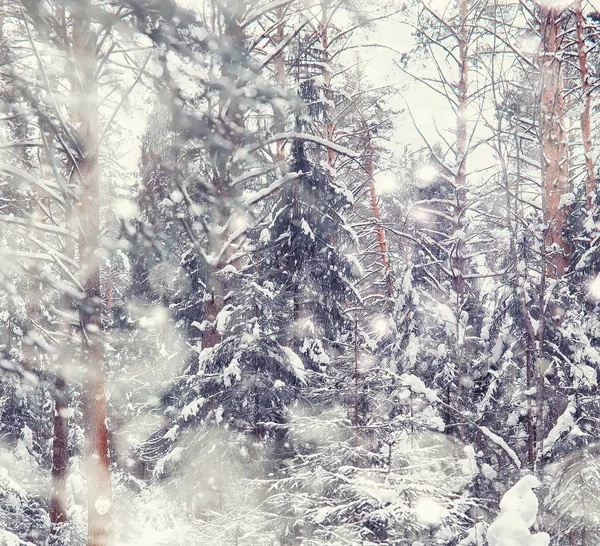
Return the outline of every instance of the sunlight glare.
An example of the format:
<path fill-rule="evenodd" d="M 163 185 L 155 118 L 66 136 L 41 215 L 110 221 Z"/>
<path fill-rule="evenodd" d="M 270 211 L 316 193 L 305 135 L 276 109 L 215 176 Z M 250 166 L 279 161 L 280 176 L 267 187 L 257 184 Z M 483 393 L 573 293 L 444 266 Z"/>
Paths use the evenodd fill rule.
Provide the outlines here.
<path fill-rule="evenodd" d="M 391 173 L 378 173 L 374 179 L 375 188 L 378 194 L 382 195 L 394 193 L 398 188 L 399 184 L 397 178 Z"/>
<path fill-rule="evenodd" d="M 438 171 L 433 165 L 427 164 L 420 167 L 416 172 L 417 186 L 421 188 L 427 187 L 435 180 L 438 175 Z"/>
<path fill-rule="evenodd" d="M 590 282 L 589 287 L 589 293 L 592 298 L 596 300 L 600 300 L 600 274 L 598 274 L 594 280 Z"/>

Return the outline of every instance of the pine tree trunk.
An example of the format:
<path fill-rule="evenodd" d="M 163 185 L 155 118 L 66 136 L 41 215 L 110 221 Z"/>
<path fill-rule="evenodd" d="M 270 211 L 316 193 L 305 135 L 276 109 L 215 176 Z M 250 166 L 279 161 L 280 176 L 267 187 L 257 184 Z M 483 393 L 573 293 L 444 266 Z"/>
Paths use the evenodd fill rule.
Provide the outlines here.
<path fill-rule="evenodd" d="M 546 243 L 552 247 L 549 253 L 547 268 L 548 278 L 559 279 L 569 267 L 571 250 L 563 235 L 567 222 L 566 208 L 561 206 L 561 197 L 568 192 L 568 154 L 566 138 L 565 100 L 561 61 L 561 12 L 555 8 L 551 8 L 541 5 L 540 12 L 542 48 L 541 55 L 541 89 L 540 130 L 542 157 L 543 184 L 545 195 L 545 221 L 547 225 Z"/>
<path fill-rule="evenodd" d="M 388 248 L 386 236 L 382 224 L 382 215 L 378 204 L 374 178 L 374 168 L 373 164 L 374 148 L 372 142 L 371 134 L 365 120 L 362 120 L 365 145 L 365 169 L 369 178 L 370 196 L 372 209 L 376 224 L 377 234 L 379 249 L 386 279 L 387 293 L 389 297 L 393 297 L 394 291 L 393 280 L 391 274 L 391 267 L 389 261 Z"/>
<path fill-rule="evenodd" d="M 74 119 L 78 132 L 81 155 L 75 169 L 75 177 L 81 190 L 76 210 L 80 227 L 78 242 L 80 261 L 80 279 L 87 297 L 80 307 L 80 316 L 84 369 L 84 427 L 86 451 L 88 490 L 88 546 L 111 546 L 114 542 L 111 505 L 112 493 L 108 444 L 107 415 L 104 380 L 104 361 L 101 316 L 100 267 L 98 254 L 100 198 L 99 190 L 98 131 L 98 100 L 96 76 L 96 45 L 89 17 L 90 3 L 80 1 L 73 13 L 73 51 L 78 68 L 73 90 L 75 102 Z"/>
<path fill-rule="evenodd" d="M 274 58 L 274 65 L 277 84 L 283 87 L 286 81 L 285 56 L 284 51 L 280 51 Z M 280 21 L 274 37 L 276 47 L 283 43 L 284 37 L 284 25 L 283 18 L 285 11 L 283 7 L 276 10 L 276 15 Z M 276 155 L 277 160 L 281 165 L 285 159 L 285 153 L 284 149 L 285 141 L 281 140 L 276 143 L 277 150 Z M 285 129 L 285 121 L 283 111 L 276 114 L 275 124 L 277 132 L 283 132 Z"/>
<path fill-rule="evenodd" d="M 580 115 L 580 122 L 584 152 L 586 169 L 586 195 L 588 210 L 591 212 L 595 203 L 596 186 L 595 171 L 592 155 L 591 122 L 590 118 L 591 98 L 589 75 L 587 64 L 587 52 L 586 50 L 584 20 L 582 6 L 582 0 L 576 0 L 575 9 L 575 16 L 577 40 L 577 46 L 580 80 L 581 78 L 581 97 L 583 108 Z"/>
<path fill-rule="evenodd" d="M 519 260 L 516 243 L 517 237 L 517 231 L 516 224 L 513 219 L 517 212 L 512 204 L 509 177 L 509 170 L 502 144 L 502 125 L 501 118 L 499 118 L 496 136 L 497 142 L 497 151 L 501 167 L 502 177 L 505 193 L 506 222 L 510 235 L 510 251 L 512 270 L 516 286 L 516 295 L 518 299 L 525 331 L 526 379 L 527 390 L 531 389 L 534 385 L 536 335 L 529 312 L 522 274 L 519 270 Z M 533 466 L 535 458 L 535 430 L 531 395 L 527 397 L 527 456 L 529 464 Z M 517 178 L 520 178 L 520 174 L 517 170 Z M 517 163 L 519 161 L 517 148 Z M 518 137 L 515 133 L 515 142 Z"/>
<path fill-rule="evenodd" d="M 227 136 L 232 147 L 230 152 L 217 151 L 211 158 L 213 165 L 213 186 L 217 199 L 211 206 L 212 226 L 226 226 L 231 213 L 229 207 L 233 197 L 229 182 L 233 166 L 228 162 L 235 150 L 242 146 L 241 136 L 245 121 L 244 114 L 235 97 L 230 97 L 226 91 L 219 99 L 219 118 L 232 128 Z M 205 328 L 202 334 L 202 348 L 216 347 L 223 338 L 217 328 L 217 318 L 224 306 L 226 290 L 225 284 L 217 274 L 220 268 L 224 266 L 232 255 L 231 246 L 225 252 L 220 263 L 209 267 L 206 284 L 210 291 L 204 301 L 204 314 Z M 235 50 L 241 52 L 245 50 L 245 39 L 244 32 L 240 24 L 246 4 L 235 0 L 228 0 L 220 6 L 223 23 L 223 33 L 231 47 Z M 212 229 L 208 235 L 211 254 L 218 256 L 230 233 L 228 229 Z M 221 76 L 224 81 L 229 81 L 231 86 L 235 86 L 237 76 L 234 61 L 224 62 L 221 68 Z"/>
<path fill-rule="evenodd" d="M 67 479 L 69 458 L 68 453 L 69 413 L 69 393 L 64 369 L 68 362 L 72 362 L 71 346 L 66 345 L 61 351 L 56 370 L 56 377 L 54 387 L 54 407 L 53 430 L 52 461 L 51 473 L 52 477 L 52 493 L 50 507 L 51 533 L 54 538 L 60 537 L 62 527 L 67 520 Z M 67 234 L 64 247 L 64 254 L 70 258 L 74 259 L 74 239 Z M 62 321 L 62 332 L 67 336 L 71 336 L 73 332 L 68 317 Z M 66 213 L 67 219 L 66 226 L 76 232 L 72 210 L 68 209 Z M 70 297 L 63 295 L 61 308 L 64 312 L 72 309 Z M 46 138 L 46 144 L 47 162 L 54 161 L 50 154 L 52 138 L 49 134 Z"/>
<path fill-rule="evenodd" d="M 66 503 L 66 486 L 68 462 L 68 393 L 65 379 L 59 376 L 55 382 L 53 432 L 52 457 L 52 493 L 50 507 L 51 532 L 54 537 L 60 536 L 61 527 L 67 520 Z"/>
<path fill-rule="evenodd" d="M 355 398 L 354 417 L 355 447 L 359 447 L 359 430 L 360 424 L 359 413 L 360 407 L 359 384 L 359 357 L 358 334 L 358 318 L 355 318 L 353 337 L 354 353 L 354 366 Z"/>
<path fill-rule="evenodd" d="M 467 197 L 467 186 L 468 130 L 468 100 L 469 58 L 468 54 L 469 40 L 468 14 L 469 10 L 469 0 L 458 0 L 459 4 L 459 67 L 457 119 L 456 124 L 456 170 L 455 182 L 456 201 L 453 213 L 454 218 L 453 233 L 455 240 L 452 256 L 453 288 L 456 294 L 455 313 L 457 345 L 457 387 L 458 399 L 460 399 L 462 391 L 462 384 L 463 366 L 461 333 L 460 329 L 462 311 L 464 304 L 465 283 L 464 278 L 465 270 L 464 247 L 464 227 L 463 220 Z"/>
<path fill-rule="evenodd" d="M 329 40 L 328 35 L 329 18 L 327 8 L 330 0 L 321 0 L 321 11 L 320 34 L 323 56 L 322 71 L 325 102 L 323 106 L 325 120 L 325 139 L 332 141 L 334 134 L 334 126 L 332 120 L 332 112 L 331 105 L 333 98 L 331 86 L 332 76 L 330 64 Z M 335 153 L 329 146 L 326 150 L 326 159 L 329 169 L 328 178 L 331 178 L 331 172 L 333 172 L 335 157 Z"/>
<path fill-rule="evenodd" d="M 468 140 L 467 131 L 468 82 L 469 76 L 469 70 L 468 66 L 469 58 L 468 54 L 469 38 L 468 16 L 469 0 L 459 0 L 459 15 L 460 19 L 459 40 L 459 67 L 458 100 L 456 134 L 456 152 L 457 170 L 456 183 L 459 188 L 459 197 L 464 197 L 460 191 L 466 187 L 467 157 Z"/>

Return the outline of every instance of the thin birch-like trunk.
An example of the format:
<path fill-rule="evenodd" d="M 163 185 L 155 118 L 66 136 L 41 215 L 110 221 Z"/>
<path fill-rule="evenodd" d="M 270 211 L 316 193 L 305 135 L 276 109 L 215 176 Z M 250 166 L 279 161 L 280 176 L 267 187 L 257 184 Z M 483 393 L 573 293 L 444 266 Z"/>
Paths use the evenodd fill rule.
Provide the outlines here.
<path fill-rule="evenodd" d="M 452 259 L 453 285 L 456 295 L 455 310 L 457 353 L 457 392 L 459 401 L 462 393 L 463 365 L 461 330 L 461 316 L 464 303 L 465 285 L 464 277 L 465 273 L 464 244 L 464 226 L 463 219 L 466 205 L 467 193 L 468 123 L 468 112 L 469 54 L 469 28 L 468 24 L 469 0 L 459 0 L 459 16 L 460 20 L 458 32 L 459 46 L 459 63 L 456 132 L 456 173 L 455 180 L 456 201 L 453 213 L 454 220 L 453 235 L 456 239 L 453 250 Z"/>

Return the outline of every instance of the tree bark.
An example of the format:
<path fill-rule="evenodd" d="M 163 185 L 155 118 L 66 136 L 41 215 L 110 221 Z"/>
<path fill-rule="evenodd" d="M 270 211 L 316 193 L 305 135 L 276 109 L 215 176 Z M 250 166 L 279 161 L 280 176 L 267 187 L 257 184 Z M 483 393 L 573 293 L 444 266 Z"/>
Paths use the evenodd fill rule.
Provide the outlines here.
<path fill-rule="evenodd" d="M 220 253 L 228 238 L 230 231 L 227 225 L 232 214 L 231 203 L 234 197 L 230 183 L 231 175 L 235 168 L 229 161 L 236 150 L 241 147 L 245 121 L 244 114 L 236 98 L 226 92 L 220 95 L 218 110 L 220 120 L 228 127 L 225 135 L 232 147 L 230 152 L 218 151 L 211 155 L 211 162 L 213 166 L 213 188 L 216 195 L 216 202 L 211 205 L 211 221 L 214 226 L 225 226 L 222 230 L 212 229 L 208 235 L 210 253 L 216 255 Z M 204 327 L 201 340 L 203 348 L 216 347 L 223 339 L 217 327 L 217 317 L 225 305 L 226 284 L 218 275 L 219 269 L 225 265 L 234 252 L 230 246 L 224 253 L 221 261 L 213 266 L 209 267 L 205 284 L 211 292 L 205 296 L 204 307 Z M 223 22 L 222 32 L 227 41 L 234 50 L 241 52 L 245 51 L 245 37 L 241 22 L 248 7 L 247 3 L 234 0 L 228 0 L 220 5 L 220 16 Z M 236 61 L 231 60 L 224 63 L 221 68 L 221 78 L 232 86 L 231 94 L 238 81 Z"/>
<path fill-rule="evenodd" d="M 324 93 L 324 103 L 323 108 L 325 119 L 325 138 L 329 141 L 333 141 L 335 129 L 332 120 L 332 113 L 331 105 L 333 100 L 333 96 L 331 86 L 332 76 L 330 64 L 331 56 L 329 50 L 329 41 L 328 34 L 329 18 L 327 8 L 330 0 L 321 0 L 321 12 L 320 33 L 321 45 L 323 53 L 323 59 L 322 70 Z M 330 148 L 326 148 L 326 158 L 327 164 L 330 170 L 326 175 L 330 178 L 333 171 L 335 159 L 335 152 Z"/>
<path fill-rule="evenodd" d="M 72 348 L 68 345 L 62 348 L 56 367 L 56 379 L 54 383 L 54 406 L 53 429 L 52 462 L 51 472 L 52 476 L 52 491 L 50 507 L 51 533 L 53 538 L 59 542 L 64 523 L 67 521 L 67 479 L 69 459 L 68 450 L 69 420 L 69 394 L 65 371 L 68 361 L 72 366 Z M 70 258 L 74 258 L 74 241 L 71 235 L 66 235 L 64 254 Z M 73 334 L 71 325 L 68 318 L 62 321 L 62 332 L 69 337 Z M 71 207 L 65 210 L 67 219 L 66 224 L 70 230 L 75 224 Z M 63 312 L 73 308 L 69 297 L 63 295 L 61 300 Z M 54 160 L 50 154 L 51 135 L 45 138 L 47 159 L 48 163 Z"/>
<path fill-rule="evenodd" d="M 79 184 L 80 194 L 76 209 L 80 227 L 78 243 L 80 262 L 80 280 L 87 296 L 80 306 L 80 322 L 82 339 L 84 372 L 84 431 L 86 439 L 87 476 L 88 484 L 88 546 L 111 546 L 114 542 L 111 505 L 112 493 L 108 445 L 107 414 L 105 394 L 103 340 L 101 318 L 100 266 L 98 254 L 100 205 L 98 145 L 99 141 L 98 120 L 98 97 L 96 77 L 96 41 L 90 22 L 90 3 L 80 1 L 73 11 L 73 51 L 77 68 L 77 76 L 73 79 L 74 107 L 74 119 L 78 132 L 78 142 L 81 152 L 78 163 L 75 167 L 75 179 Z"/>
<path fill-rule="evenodd" d="M 468 24 L 469 0 L 458 0 L 459 6 L 459 20 L 458 38 L 459 44 L 459 63 L 456 132 L 456 169 L 455 184 L 456 200 L 453 213 L 454 224 L 453 229 L 454 244 L 452 256 L 453 287 L 456 294 L 456 306 L 455 313 L 457 345 L 457 393 L 460 400 L 462 392 L 462 377 L 463 371 L 461 331 L 461 317 L 464 304 L 465 283 L 464 278 L 465 270 L 464 247 L 464 229 L 463 218 L 465 210 L 467 195 L 468 115 L 469 51 L 469 29 Z"/>
<path fill-rule="evenodd" d="M 571 252 L 570 247 L 564 237 L 564 231 L 567 224 L 567 216 L 565 207 L 561 207 L 561 197 L 568 192 L 568 152 L 566 138 L 565 100 L 561 56 L 561 45 L 562 39 L 560 23 L 561 11 L 557 9 L 540 5 L 541 37 L 542 44 L 541 57 L 541 94 L 540 117 L 541 158 L 543 182 L 545 198 L 544 210 L 546 227 L 546 244 L 551 246 L 547 266 L 548 278 L 559 279 L 569 267 Z"/>
<path fill-rule="evenodd" d="M 374 155 L 374 149 L 371 134 L 366 122 L 363 118 L 362 122 L 363 128 L 363 138 L 365 142 L 365 169 L 369 178 L 369 182 L 371 205 L 376 224 L 378 243 L 386 281 L 387 293 L 390 298 L 394 296 L 394 289 L 389 258 L 387 240 L 382 224 L 382 217 L 378 202 L 374 179 L 374 167 L 373 163 Z"/>
<path fill-rule="evenodd" d="M 586 169 L 586 198 L 588 210 L 591 212 L 595 204 L 596 186 L 595 169 L 591 152 L 592 148 L 590 112 L 591 104 L 591 97 L 585 38 L 585 24 L 582 6 L 582 0 L 576 0 L 575 9 L 575 15 L 577 42 L 577 51 L 579 67 L 579 73 L 581 81 L 581 98 L 583 107 L 580 116 L 580 122 L 584 152 Z"/>
<path fill-rule="evenodd" d="M 516 286 L 516 296 L 518 300 L 524 327 L 526 366 L 526 382 L 527 390 L 534 386 L 536 333 L 532 323 L 528 307 L 523 275 L 519 270 L 519 260 L 516 243 L 517 239 L 517 224 L 513 220 L 513 215 L 517 216 L 517 201 L 516 197 L 517 191 L 515 191 L 515 206 L 513 208 L 510 188 L 509 169 L 503 149 L 502 134 L 502 121 L 499 117 L 496 136 L 496 147 L 501 167 L 501 173 L 505 194 L 506 223 L 510 236 L 510 251 L 512 271 Z M 535 429 L 532 402 L 532 398 L 528 394 L 527 401 L 527 460 L 532 467 L 535 460 Z M 517 142 L 517 161 L 518 163 L 518 148 L 517 135 L 515 131 L 515 142 Z M 521 178 L 517 163 L 517 179 Z"/>
<path fill-rule="evenodd" d="M 50 517 L 53 537 L 59 537 L 61 529 L 67 518 L 66 505 L 66 485 L 68 462 L 68 392 L 65 380 L 59 376 L 54 385 L 55 390 L 54 397 L 55 403 L 53 425 L 52 464 L 52 492 L 50 508 Z"/>
<path fill-rule="evenodd" d="M 285 54 L 282 49 L 274 58 L 274 67 L 277 84 L 283 88 L 286 81 Z M 283 19 L 286 8 L 280 7 L 276 12 L 276 16 L 280 21 L 276 30 L 274 40 L 277 47 L 283 42 L 285 36 L 285 27 Z M 285 160 L 284 139 L 276 142 L 276 159 L 281 166 Z M 283 112 L 276 114 L 276 118 L 275 122 L 278 133 L 283 133 L 285 129 L 285 122 Z"/>

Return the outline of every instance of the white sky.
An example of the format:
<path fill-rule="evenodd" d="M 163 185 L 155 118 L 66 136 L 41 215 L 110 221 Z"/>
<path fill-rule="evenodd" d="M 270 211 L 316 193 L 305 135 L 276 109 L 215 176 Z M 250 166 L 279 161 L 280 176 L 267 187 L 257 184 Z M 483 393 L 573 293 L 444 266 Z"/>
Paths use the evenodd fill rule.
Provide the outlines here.
<path fill-rule="evenodd" d="M 453 142 L 453 131 L 456 124 L 456 117 L 444 98 L 424 85 L 416 82 L 398 68 L 395 63 L 402 52 L 409 52 L 414 46 L 410 27 L 401 22 L 401 17 L 396 16 L 376 22 L 375 28 L 357 32 L 353 43 L 369 45 L 364 48 L 350 50 L 346 56 L 348 63 L 353 62 L 357 53 L 364 62 L 363 68 L 374 88 L 391 85 L 398 89 L 390 105 L 396 110 L 405 110 L 407 103 L 419 129 L 431 143 L 440 142 L 438 129 L 449 142 Z M 132 105 L 127 109 L 128 122 L 124 125 L 129 139 L 134 144 L 125 151 L 121 160 L 132 172 L 138 169 L 140 138 L 145 129 L 148 113 L 148 94 L 140 88 L 134 94 Z M 414 151 L 425 145 L 406 112 L 392 120 L 395 127 L 390 144 L 391 150 L 404 150 L 405 144 L 409 144 Z M 495 160 L 492 150 L 488 147 L 479 147 L 476 152 L 470 155 L 468 163 L 470 172 L 479 171 L 493 164 Z M 442 13 L 450 7 L 448 0 L 431 0 L 430 5 Z M 193 7 L 203 5 L 205 0 L 179 0 L 186 7 Z M 367 16 L 376 18 L 380 13 L 376 0 L 365 7 L 371 6 L 371 12 Z M 390 191 L 390 175 L 381 174 L 380 179 L 386 179 L 381 190 Z M 600 0 L 592 0 L 588 2 L 588 9 L 595 8 L 600 9 Z M 420 74 L 427 73 L 427 67 L 420 69 Z M 475 119 L 475 105 L 470 114 Z M 547 0 L 551 2 L 563 2 L 566 0 Z M 386 47 L 374 47 L 375 44 L 381 44 Z M 471 182 L 478 178 L 472 175 Z M 475 80 L 475 75 L 471 73 L 471 78 Z M 342 20 L 338 25 L 343 27 Z"/>

